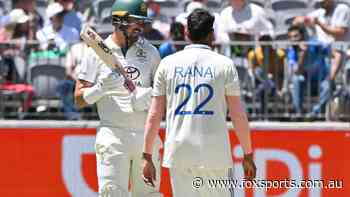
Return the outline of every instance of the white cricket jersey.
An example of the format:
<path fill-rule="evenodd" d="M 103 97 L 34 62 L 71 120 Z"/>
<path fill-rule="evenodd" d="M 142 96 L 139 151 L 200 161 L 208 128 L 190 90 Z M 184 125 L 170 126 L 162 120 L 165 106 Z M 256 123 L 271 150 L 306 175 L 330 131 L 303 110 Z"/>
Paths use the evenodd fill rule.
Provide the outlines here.
<path fill-rule="evenodd" d="M 200 166 L 210 168 L 223 168 L 232 167 L 232 158 L 231 154 L 228 130 L 226 123 L 227 106 L 226 105 L 225 95 L 239 96 L 240 92 L 238 75 L 235 67 L 230 59 L 212 51 L 208 46 L 195 44 L 187 46 L 184 50 L 167 57 L 162 60 L 156 73 L 154 81 L 153 96 L 166 96 L 167 105 L 166 124 L 167 122 L 165 148 L 163 166 L 168 167 L 182 168 L 183 167 Z"/>
<path fill-rule="evenodd" d="M 105 43 L 119 59 L 128 74 L 130 79 L 132 79 L 137 86 L 144 87 L 151 87 L 152 85 L 153 77 L 160 61 L 160 57 L 156 48 L 147 41 L 143 39 L 141 39 L 131 46 L 127 52 L 125 58 L 120 47 L 112 40 L 112 36 L 109 36 L 105 41 Z M 111 95 L 102 97 L 97 103 L 97 108 L 100 120 L 102 125 L 130 129 L 135 129 L 143 131 L 145 122 L 147 116 L 147 112 L 139 112 L 125 113 L 118 107 L 116 96 Z M 82 63 L 78 76 L 79 79 L 94 83 L 103 78 L 112 72 L 112 69 L 104 64 L 91 48 Z M 125 88 L 125 92 L 127 95 L 127 91 Z"/>

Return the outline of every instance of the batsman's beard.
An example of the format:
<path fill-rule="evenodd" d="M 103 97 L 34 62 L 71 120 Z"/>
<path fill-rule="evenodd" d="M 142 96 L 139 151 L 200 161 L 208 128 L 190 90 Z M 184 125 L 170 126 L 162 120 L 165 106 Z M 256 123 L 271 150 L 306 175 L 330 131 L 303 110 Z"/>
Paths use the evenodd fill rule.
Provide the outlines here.
<path fill-rule="evenodd" d="M 140 36 L 142 36 L 143 32 L 142 29 L 136 28 L 138 29 L 134 29 L 129 33 L 128 34 L 128 39 L 129 43 L 133 43 L 137 41 Z"/>

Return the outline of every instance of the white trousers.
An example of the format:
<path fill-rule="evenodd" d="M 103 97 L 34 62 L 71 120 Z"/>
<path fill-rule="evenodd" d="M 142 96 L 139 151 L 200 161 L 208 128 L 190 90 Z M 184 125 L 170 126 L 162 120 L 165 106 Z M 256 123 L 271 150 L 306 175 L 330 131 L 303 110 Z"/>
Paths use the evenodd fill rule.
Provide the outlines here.
<path fill-rule="evenodd" d="M 160 181 L 159 176 L 160 172 L 159 170 L 160 164 L 158 160 L 158 146 L 154 146 L 154 162 L 157 169 L 157 186 L 154 188 L 149 186 L 144 183 L 142 177 L 141 160 L 144 135 L 142 131 L 133 132 L 133 131 L 122 130 L 118 128 L 100 127 L 97 130 L 95 147 L 97 162 L 97 171 L 99 190 L 99 197 L 129 197 L 129 191 L 131 191 L 131 197 L 159 197 L 163 196 L 159 192 L 159 183 Z"/>
<path fill-rule="evenodd" d="M 230 188 L 222 188 L 216 187 L 209 185 L 208 180 L 212 180 L 227 179 L 232 176 L 232 169 L 216 169 L 194 168 L 184 168 L 186 169 L 178 168 L 170 168 L 170 173 L 171 181 L 173 192 L 173 197 L 233 197 L 233 190 Z"/>

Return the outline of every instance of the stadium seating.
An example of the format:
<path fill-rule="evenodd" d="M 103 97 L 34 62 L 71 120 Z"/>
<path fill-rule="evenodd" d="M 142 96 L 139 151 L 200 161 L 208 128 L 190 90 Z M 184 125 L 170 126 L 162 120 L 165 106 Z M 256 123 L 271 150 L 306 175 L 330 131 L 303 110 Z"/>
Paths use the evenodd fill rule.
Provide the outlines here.
<path fill-rule="evenodd" d="M 271 0 L 271 7 L 274 11 L 278 12 L 279 11 L 289 10 L 294 9 L 292 10 L 301 9 L 306 9 L 309 7 L 308 0 Z"/>
<path fill-rule="evenodd" d="M 265 6 L 266 8 L 269 4 L 269 1 L 263 0 L 250 0 L 251 3 L 254 3 L 264 8 Z"/>
<path fill-rule="evenodd" d="M 55 59 L 39 59 L 35 61 L 32 62 L 29 66 L 29 79 L 30 83 L 34 86 L 36 97 L 40 99 L 52 99 L 57 98 L 56 89 L 56 87 L 59 81 L 64 79 L 65 77 L 65 68 L 66 67 L 62 66 L 62 60 L 57 58 L 53 58 Z"/>
<path fill-rule="evenodd" d="M 102 22 L 105 18 L 110 17 L 111 13 L 111 8 L 114 2 L 114 0 L 95 0 L 97 1 L 93 1 L 93 5 L 92 7 L 94 10 L 95 16 L 96 21 L 97 19 L 97 23 Z"/>

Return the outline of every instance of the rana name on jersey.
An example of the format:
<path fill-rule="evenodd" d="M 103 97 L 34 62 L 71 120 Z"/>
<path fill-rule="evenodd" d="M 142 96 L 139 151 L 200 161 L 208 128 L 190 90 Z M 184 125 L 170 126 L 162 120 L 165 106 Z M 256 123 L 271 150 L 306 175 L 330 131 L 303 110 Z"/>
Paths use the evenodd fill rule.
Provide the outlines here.
<path fill-rule="evenodd" d="M 184 78 L 189 77 L 193 77 L 210 78 L 214 78 L 215 74 L 212 67 L 208 66 L 201 66 L 183 67 L 177 67 L 179 66 L 175 67 L 175 77 L 180 77 Z"/>

